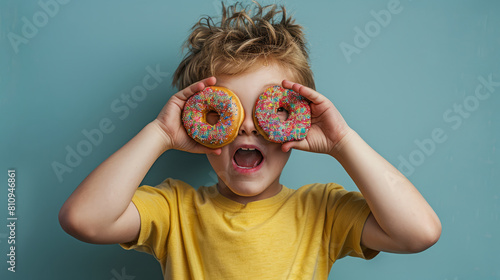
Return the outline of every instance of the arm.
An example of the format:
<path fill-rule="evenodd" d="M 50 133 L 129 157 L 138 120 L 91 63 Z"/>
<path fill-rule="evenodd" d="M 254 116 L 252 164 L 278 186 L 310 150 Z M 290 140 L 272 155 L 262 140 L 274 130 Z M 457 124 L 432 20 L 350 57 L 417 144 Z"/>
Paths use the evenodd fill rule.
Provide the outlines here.
<path fill-rule="evenodd" d="M 374 250 L 404 253 L 409 253 L 422 251 L 433 245 L 439 238 L 441 231 L 441 225 L 437 215 L 409 180 L 374 150 L 353 130 L 349 127 L 333 104 L 325 97 L 312 89 L 284 80 L 283 86 L 292 89 L 310 100 L 312 112 L 312 126 L 306 139 L 302 141 L 285 143 L 282 148 L 285 152 L 291 148 L 328 154 L 336 158 L 353 180 L 365 198 L 372 212 L 367 221 L 363 230 L 361 243 L 365 246 Z"/>
<path fill-rule="evenodd" d="M 394 167 L 375 151 L 355 132 L 351 130 L 336 146 L 333 156 L 339 161 L 353 180 L 365 198 L 372 212 L 365 225 L 362 236 L 362 243 L 367 247 L 381 251 L 411 253 L 423 251 L 434 244 L 439 238 L 441 231 L 441 225 L 437 215 L 411 182 Z"/>
<path fill-rule="evenodd" d="M 137 209 L 131 201 L 137 188 L 152 165 L 161 154 L 169 149 L 176 149 L 199 153 L 221 152 L 218 150 L 212 150 L 198 144 L 188 137 L 182 125 L 180 115 L 185 102 L 191 95 L 209 85 L 215 84 L 215 78 L 209 78 L 193 85 L 175 94 L 164 107 L 156 119 L 147 125 L 131 140 L 107 159 L 88 175 L 66 201 L 60 210 L 59 219 L 62 228 L 71 235 L 83 241 L 91 243 L 123 243 L 135 240 L 138 236 L 140 228 L 140 217 Z"/>

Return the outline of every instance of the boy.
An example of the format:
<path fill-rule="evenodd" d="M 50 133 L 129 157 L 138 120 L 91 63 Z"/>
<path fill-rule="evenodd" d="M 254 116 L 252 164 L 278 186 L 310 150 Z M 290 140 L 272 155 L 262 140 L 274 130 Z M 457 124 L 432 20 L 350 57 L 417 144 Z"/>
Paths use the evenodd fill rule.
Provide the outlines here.
<path fill-rule="evenodd" d="M 78 187 L 60 210 L 60 223 L 68 233 L 81 240 L 93 243 L 120 243 L 124 248 L 141 250 L 154 255 L 161 265 L 165 279 L 326 279 L 334 261 L 347 255 L 371 259 L 380 251 L 405 253 L 419 252 L 433 245 L 440 237 L 441 227 L 438 217 L 412 184 L 397 170 L 367 145 L 347 124 L 332 102 L 316 91 L 309 66 L 305 40 L 300 26 L 274 6 L 258 7 L 252 13 L 236 4 L 223 10 L 221 22 L 216 25 L 209 16 L 197 22 L 188 40 L 189 51 L 175 73 L 174 84 L 183 89 L 171 97 L 158 116 L 125 145 L 95 169 Z M 245 110 L 245 118 L 235 141 L 221 148 L 209 149 L 190 139 L 183 128 L 180 116 L 186 100 L 196 92 L 213 85 L 224 86 L 237 94 Z M 255 128 L 251 113 L 257 97 L 268 87 L 277 84 L 295 91 L 311 101 L 312 125 L 305 140 L 278 144 L 266 141 Z M 280 175 L 291 153 L 291 148 L 330 155 L 341 163 L 361 192 L 348 192 L 336 184 L 310 184 L 293 191 L 280 184 Z M 180 180 L 168 179 L 156 187 L 144 186 L 136 189 L 155 160 L 170 148 L 196 153 L 205 153 L 218 176 L 218 183 L 214 186 L 195 189 Z M 209 122 L 217 119 L 217 115 L 208 115 Z M 285 119 L 287 112 L 283 110 L 281 117 Z M 281 21 L 274 19 L 281 13 Z"/>

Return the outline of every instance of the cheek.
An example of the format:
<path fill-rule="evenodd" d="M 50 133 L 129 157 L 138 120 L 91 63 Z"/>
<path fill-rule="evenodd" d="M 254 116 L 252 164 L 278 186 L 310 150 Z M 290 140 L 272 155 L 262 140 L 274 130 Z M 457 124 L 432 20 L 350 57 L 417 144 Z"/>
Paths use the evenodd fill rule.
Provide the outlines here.
<path fill-rule="evenodd" d="M 209 162 L 215 171 L 216 171 L 220 170 L 224 168 L 229 164 L 231 164 L 231 159 L 228 154 L 228 150 L 224 146 L 220 155 L 207 154 L 207 158 Z"/>
<path fill-rule="evenodd" d="M 270 158 L 271 159 L 269 160 L 273 162 L 273 165 L 280 166 L 281 170 L 284 167 L 288 160 L 291 154 L 291 150 L 285 153 L 281 151 L 281 144 L 276 144 L 276 146 L 272 148 L 272 153 L 269 154 Z"/>
<path fill-rule="evenodd" d="M 221 159 L 219 156 L 211 155 L 207 155 L 207 158 L 210 164 L 215 171 L 219 170 L 221 167 L 222 166 Z"/>

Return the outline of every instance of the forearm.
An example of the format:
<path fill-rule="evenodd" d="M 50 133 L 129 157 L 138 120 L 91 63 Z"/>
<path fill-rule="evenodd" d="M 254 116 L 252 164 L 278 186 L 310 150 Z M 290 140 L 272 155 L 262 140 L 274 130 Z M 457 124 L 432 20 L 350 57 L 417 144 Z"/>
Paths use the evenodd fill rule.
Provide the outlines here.
<path fill-rule="evenodd" d="M 87 176 L 70 196 L 61 209 L 60 217 L 67 220 L 77 221 L 87 227 L 98 227 L 108 225 L 116 221 L 129 205 L 134 194 L 137 188 L 152 165 L 161 154 L 167 149 L 166 144 L 156 124 L 153 122 L 144 127 L 139 133 L 121 148 L 109 157 Z"/>
<path fill-rule="evenodd" d="M 374 150 L 352 129 L 336 146 L 336 150 L 332 155 L 339 161 L 353 180 L 365 198 L 377 222 L 384 232 L 393 240 L 404 243 L 410 243 L 432 236 L 436 236 L 436 230 L 440 231 L 440 222 L 434 211 L 410 181 Z"/>

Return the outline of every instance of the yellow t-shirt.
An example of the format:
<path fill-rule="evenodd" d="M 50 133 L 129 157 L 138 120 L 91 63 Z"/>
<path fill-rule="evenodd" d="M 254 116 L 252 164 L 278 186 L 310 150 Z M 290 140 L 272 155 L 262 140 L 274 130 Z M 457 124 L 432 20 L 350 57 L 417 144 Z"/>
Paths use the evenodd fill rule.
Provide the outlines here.
<path fill-rule="evenodd" d="M 160 262 L 165 279 L 327 279 L 331 267 L 336 260 L 347 255 L 371 259 L 379 252 L 360 246 L 362 229 L 370 211 L 364 199 L 359 192 L 349 192 L 337 184 L 313 184 L 304 186 L 297 190 L 284 187 L 278 194 L 270 198 L 249 203 L 244 205 L 222 196 L 215 186 L 201 187 L 197 190 L 182 181 L 168 179 L 156 187 L 142 186 L 136 192 L 133 198 L 133 202 L 139 211 L 141 219 L 140 233 L 137 241 L 120 245 L 126 249 L 134 249 L 152 254 Z"/>

